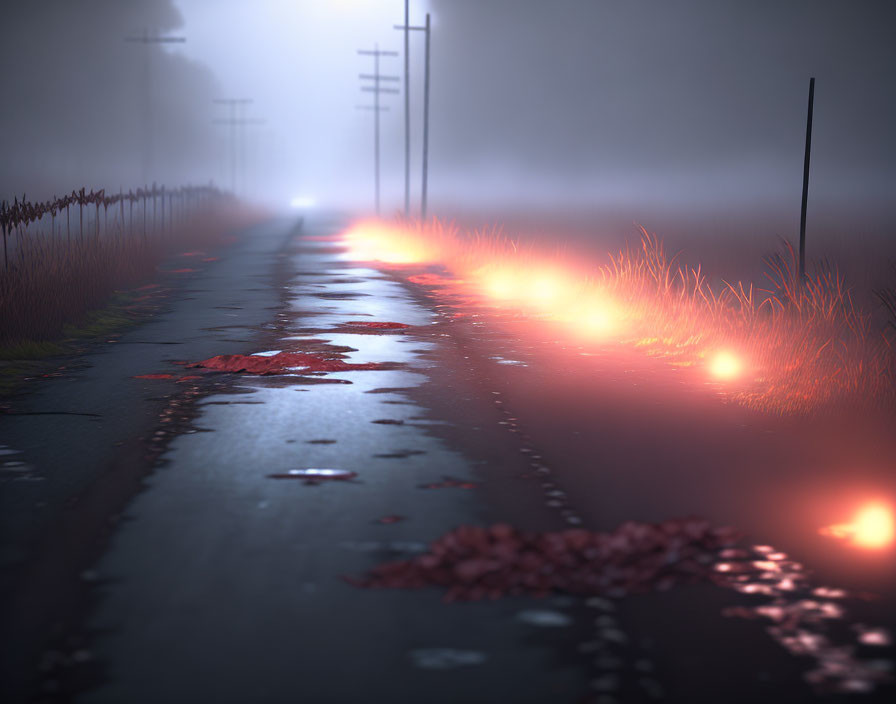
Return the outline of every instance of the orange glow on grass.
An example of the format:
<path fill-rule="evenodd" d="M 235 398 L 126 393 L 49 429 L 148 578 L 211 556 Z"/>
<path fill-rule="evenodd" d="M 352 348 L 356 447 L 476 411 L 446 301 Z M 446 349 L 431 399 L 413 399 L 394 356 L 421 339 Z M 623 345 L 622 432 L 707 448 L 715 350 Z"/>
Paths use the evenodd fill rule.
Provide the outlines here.
<path fill-rule="evenodd" d="M 896 536 L 896 522 L 891 508 L 883 503 L 869 503 L 858 510 L 851 523 L 836 524 L 822 528 L 819 532 L 823 535 L 840 539 L 848 540 L 857 547 L 869 549 L 880 549 L 892 545 Z"/>
<path fill-rule="evenodd" d="M 360 261 L 377 261 L 390 264 L 409 264 L 426 262 L 431 259 L 423 240 L 402 229 L 374 222 L 361 222 L 343 235 L 343 240 L 347 247 L 349 255 L 352 259 Z"/>
<path fill-rule="evenodd" d="M 601 296 L 593 296 L 585 300 L 570 306 L 556 316 L 563 323 L 577 336 L 592 340 L 597 339 L 602 339 L 620 332 L 622 323 L 622 317 L 619 307 L 607 297 Z"/>
<path fill-rule="evenodd" d="M 525 289 L 526 297 L 530 303 L 540 308 L 551 308 L 568 300 L 571 293 L 569 284 L 560 273 L 550 272 L 533 272 L 534 274 Z"/>
<path fill-rule="evenodd" d="M 709 365 L 709 371 L 715 377 L 721 380 L 731 380 L 740 376 L 743 370 L 743 365 L 740 359 L 728 351 L 718 351 L 711 359 Z"/>
<path fill-rule="evenodd" d="M 485 293 L 491 298 L 503 301 L 512 301 L 521 297 L 522 287 L 518 276 L 507 270 L 488 271 L 481 275 L 482 287 Z"/>
<path fill-rule="evenodd" d="M 354 225 L 342 237 L 352 260 L 396 265 L 439 264 L 451 280 L 457 306 L 483 304 L 562 325 L 568 333 L 584 343 L 605 344 L 608 339 L 636 354 L 665 360 L 671 368 L 694 368 L 727 387 L 723 392 L 728 399 L 758 410 L 788 414 L 808 412 L 838 399 L 874 400 L 893 393 L 888 381 L 894 352 L 873 341 L 879 338 L 860 309 L 843 306 L 845 284 L 838 274 L 817 275 L 804 287 L 786 288 L 795 279 L 796 261 L 793 250 L 769 261 L 770 275 L 779 288 L 769 296 L 759 294 L 748 281 L 711 287 L 700 267 L 683 267 L 665 251 L 662 241 L 642 228 L 640 246 L 628 246 L 600 264 L 556 247 L 539 247 L 535 241 L 514 240 L 497 227 L 468 230 L 435 219 L 425 222 L 367 220 Z M 845 331 L 840 345 L 830 345 L 830 329 L 835 325 Z M 749 372 L 750 384 L 740 383 Z"/>

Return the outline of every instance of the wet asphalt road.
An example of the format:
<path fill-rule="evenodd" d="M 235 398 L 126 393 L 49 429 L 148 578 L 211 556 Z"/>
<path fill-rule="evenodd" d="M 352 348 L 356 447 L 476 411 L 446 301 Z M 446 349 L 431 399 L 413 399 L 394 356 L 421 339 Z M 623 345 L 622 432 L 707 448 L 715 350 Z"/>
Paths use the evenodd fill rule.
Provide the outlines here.
<path fill-rule="evenodd" d="M 843 576 L 849 587 L 887 589 L 891 575 L 872 565 L 860 576 L 837 573 L 845 558 L 824 561 L 810 539 L 791 535 L 796 521 L 761 519 L 788 513 L 786 500 L 774 501 L 768 478 L 720 487 L 711 465 L 734 454 L 740 463 L 806 455 L 799 442 L 767 443 L 763 424 L 728 411 L 715 414 L 708 451 L 695 451 L 695 434 L 680 432 L 701 417 L 703 396 L 683 405 L 633 399 L 631 375 L 584 395 L 582 383 L 602 375 L 592 360 L 557 363 L 556 340 L 533 340 L 487 318 L 455 321 L 435 298 L 382 272 L 345 261 L 323 237 L 339 231 L 341 220 L 318 218 L 296 234 L 290 221 L 268 223 L 193 280 L 167 313 L 89 359 L 92 366 L 70 379 L 43 384 L 20 408 L 80 410 L 103 398 L 103 416 L 24 416 L 2 419 L 0 443 L 19 451 L 32 470 L 3 485 L 4 529 L 23 525 L 22 537 L 3 544 L 9 572 L 65 537 L 28 511 L 41 500 L 74 527 L 117 504 L 125 510 L 115 529 L 71 538 L 86 571 L 89 601 L 61 607 L 65 590 L 37 589 L 42 600 L 18 615 L 24 625 L 50 608 L 68 615 L 61 629 L 79 635 L 76 644 L 53 645 L 37 684 L 47 701 L 114 702 L 537 702 L 744 701 L 814 701 L 818 696 L 802 681 L 812 659 L 788 657 L 759 622 L 722 617 L 723 607 L 753 603 L 744 595 L 707 586 L 612 601 L 557 597 L 445 604 L 438 591 L 359 590 L 342 580 L 388 560 L 421 553 L 428 542 L 462 523 L 508 522 L 528 530 L 556 530 L 573 524 L 606 531 L 626 519 L 660 520 L 690 512 L 745 526 L 754 539 L 808 555 L 823 567 L 818 586 Z M 134 375 L 171 371 L 171 362 L 233 352 L 274 352 L 292 347 L 345 346 L 350 363 L 391 362 L 401 367 L 289 378 L 216 375 L 179 385 L 172 380 L 133 380 Z M 108 448 L 142 434 L 162 451 L 149 478 L 141 481 L 146 446 L 134 444 L 132 482 L 80 511 L 64 504 L 121 474 Z M 268 475 L 313 466 L 356 472 L 355 480 L 312 485 Z M 892 600 L 849 605 L 875 625 L 892 625 Z M 346 322 L 397 321 L 414 327 L 380 334 L 354 332 Z M 447 477 L 478 483 L 476 489 L 422 489 Z M 533 455 L 552 475 L 532 478 Z M 881 440 L 874 451 L 886 460 L 890 447 Z M 752 488 L 751 507 L 734 495 Z M 136 420 L 125 413 L 142 402 Z M 892 695 L 881 689 L 862 700 Z"/>

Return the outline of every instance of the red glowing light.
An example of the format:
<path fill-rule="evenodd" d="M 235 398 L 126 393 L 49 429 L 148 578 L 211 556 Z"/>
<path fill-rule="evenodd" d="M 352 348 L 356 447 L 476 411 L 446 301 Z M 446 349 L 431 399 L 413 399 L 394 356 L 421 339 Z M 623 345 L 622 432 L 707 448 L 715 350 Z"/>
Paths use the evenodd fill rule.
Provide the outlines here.
<path fill-rule="evenodd" d="M 872 549 L 879 549 L 887 547 L 893 543 L 896 536 L 896 522 L 891 508 L 883 503 L 869 503 L 859 509 L 850 523 L 836 524 L 819 529 L 822 535 L 848 540 L 857 547 Z"/>

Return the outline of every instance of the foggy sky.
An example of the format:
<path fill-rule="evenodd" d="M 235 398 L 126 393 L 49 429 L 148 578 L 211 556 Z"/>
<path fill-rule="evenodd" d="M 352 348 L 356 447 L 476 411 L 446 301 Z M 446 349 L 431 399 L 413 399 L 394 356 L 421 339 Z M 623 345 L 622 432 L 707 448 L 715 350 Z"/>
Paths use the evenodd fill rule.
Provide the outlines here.
<path fill-rule="evenodd" d="M 123 40 L 146 29 L 152 34 L 176 33 L 183 20 L 170 0 L 30 0 L 4 6 L 0 23 L 0 93 L 3 103 L 0 121 L 3 159 L 0 169 L 0 192 L 5 199 L 26 193 L 31 200 L 81 187 L 114 189 L 136 187 L 143 183 L 144 118 L 148 87 L 152 90 L 152 129 L 155 167 L 146 178 L 170 185 L 206 182 L 219 171 L 219 139 L 211 128 L 211 99 L 219 92 L 211 69 L 155 46 L 127 43 Z M 146 81 L 147 60 L 151 61 L 151 81 Z"/>
<path fill-rule="evenodd" d="M 566 188 L 578 199 L 591 188 L 597 200 L 650 201 L 689 204 L 715 200 L 771 200 L 800 191 L 808 77 L 817 77 L 812 187 L 818 197 L 880 202 L 896 192 L 896 139 L 892 125 L 896 124 L 896 44 L 893 40 L 896 6 L 893 2 L 849 2 L 821 0 L 699 0 L 606 2 L 506 0 L 432 0 L 440 24 L 434 48 L 435 155 L 440 168 L 477 170 L 525 190 L 539 186 L 562 200 Z"/>
<path fill-rule="evenodd" d="M 649 0 L 412 0 L 411 24 L 421 24 L 428 9 L 433 15 L 430 197 L 436 211 L 447 215 L 466 208 L 614 211 L 631 221 L 644 215 L 798 210 L 808 78 L 817 77 L 810 216 L 833 210 L 881 213 L 880 222 L 895 222 L 896 86 L 896 5 L 886 0 Z M 245 130 L 246 193 L 282 205 L 295 195 L 311 195 L 323 206 L 372 206 L 372 119 L 354 107 L 370 101 L 359 89 L 358 73 L 371 71 L 370 61 L 356 54 L 358 48 L 401 49 L 402 0 L 78 0 L 32 0 L 1 24 L 5 103 L 3 114 L 3 194 L 49 185 L 139 183 L 145 49 L 120 39 L 144 27 L 188 36 L 186 45 L 152 51 L 159 180 L 228 182 L 228 133 L 211 121 L 226 116 L 210 102 L 214 97 L 253 97 L 247 116 L 264 117 L 265 124 Z M 386 211 L 402 204 L 403 97 L 388 95 L 382 124 L 383 190 Z M 413 199 L 419 194 L 423 40 L 419 32 L 412 35 Z M 383 73 L 400 74 L 401 58 L 383 61 Z"/>

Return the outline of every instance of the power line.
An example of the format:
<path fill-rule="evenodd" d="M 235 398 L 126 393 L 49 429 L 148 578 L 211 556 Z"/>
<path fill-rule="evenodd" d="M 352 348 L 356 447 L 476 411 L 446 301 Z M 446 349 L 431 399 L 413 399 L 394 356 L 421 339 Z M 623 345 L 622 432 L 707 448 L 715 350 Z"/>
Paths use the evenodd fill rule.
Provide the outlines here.
<path fill-rule="evenodd" d="M 373 86 L 362 85 L 361 91 L 373 93 L 374 101 L 373 105 L 355 106 L 359 109 L 372 110 L 374 114 L 374 167 L 375 201 L 376 214 L 380 215 L 380 122 L 379 118 L 380 112 L 389 110 L 387 106 L 380 106 L 379 97 L 381 93 L 397 94 L 399 90 L 395 88 L 381 87 L 379 83 L 384 82 L 398 81 L 400 77 L 382 75 L 379 71 L 379 62 L 380 56 L 398 56 L 398 52 L 393 51 L 379 50 L 377 43 L 372 50 L 358 50 L 358 55 L 373 56 L 374 70 L 372 74 L 359 74 L 360 80 L 373 80 Z"/>

